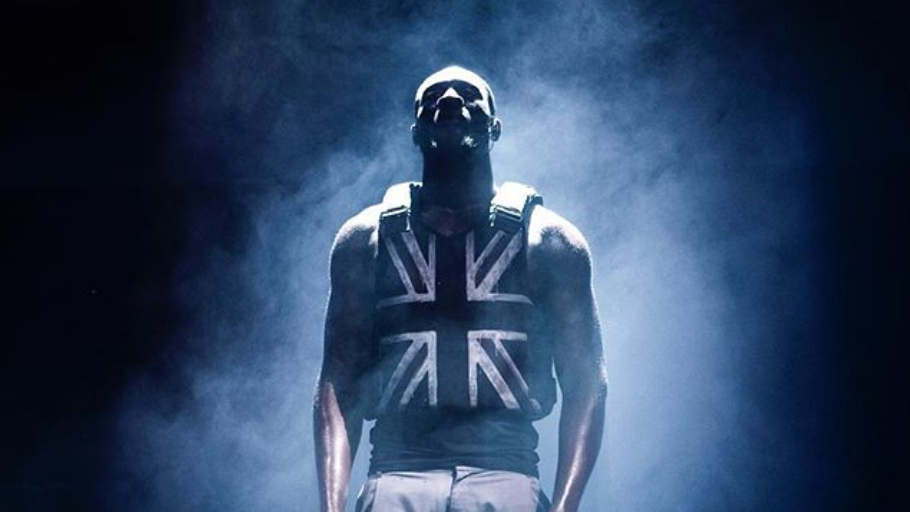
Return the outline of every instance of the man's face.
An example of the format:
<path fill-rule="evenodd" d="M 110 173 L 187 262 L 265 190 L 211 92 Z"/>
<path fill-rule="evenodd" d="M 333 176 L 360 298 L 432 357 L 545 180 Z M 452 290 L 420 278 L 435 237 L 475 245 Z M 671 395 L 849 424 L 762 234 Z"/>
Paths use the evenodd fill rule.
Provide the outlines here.
<path fill-rule="evenodd" d="M 416 122 L 414 126 L 414 140 L 424 152 L 430 151 L 440 153 L 473 151 L 478 150 L 489 151 L 492 142 L 499 137 L 499 123 L 494 116 L 494 105 L 489 87 L 480 77 L 469 71 L 454 66 L 431 75 L 418 90 L 415 102 Z"/>

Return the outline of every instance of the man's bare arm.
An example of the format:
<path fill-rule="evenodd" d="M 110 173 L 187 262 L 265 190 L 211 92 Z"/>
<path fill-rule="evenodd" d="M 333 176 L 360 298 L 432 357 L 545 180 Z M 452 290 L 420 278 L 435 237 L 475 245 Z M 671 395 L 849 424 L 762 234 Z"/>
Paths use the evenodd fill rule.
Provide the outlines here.
<path fill-rule="evenodd" d="M 360 383 L 370 364 L 369 339 L 372 326 L 372 257 L 374 229 L 370 223 L 370 209 L 346 223 L 339 233 L 332 250 L 331 263 L 331 287 L 327 309 L 323 361 L 314 404 L 314 429 L 317 473 L 322 512 L 344 512 L 351 467 L 360 438 L 364 416 Z"/>
<path fill-rule="evenodd" d="M 543 286 L 540 293 L 553 337 L 555 366 L 563 400 L 559 425 L 559 455 L 551 512 L 574 512 L 578 509 L 584 489 L 592 472 L 600 449 L 604 425 L 607 385 L 599 320 L 591 280 L 591 261 L 588 246 L 580 232 L 566 221 L 542 208 L 539 217 L 544 225 L 538 231 L 540 237 L 535 252 L 538 256 L 532 259 L 532 275 L 540 275 Z"/>

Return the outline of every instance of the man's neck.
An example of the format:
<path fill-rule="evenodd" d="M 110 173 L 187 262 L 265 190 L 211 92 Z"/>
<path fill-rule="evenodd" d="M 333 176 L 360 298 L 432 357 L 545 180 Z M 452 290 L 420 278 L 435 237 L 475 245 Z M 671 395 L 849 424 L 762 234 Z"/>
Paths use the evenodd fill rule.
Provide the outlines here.
<path fill-rule="evenodd" d="M 465 160 L 424 159 L 423 174 L 423 186 L 421 192 L 421 203 L 428 206 L 435 205 L 454 210 L 469 208 L 476 205 L 489 203 L 494 194 L 492 171 L 488 154 L 476 158 Z"/>

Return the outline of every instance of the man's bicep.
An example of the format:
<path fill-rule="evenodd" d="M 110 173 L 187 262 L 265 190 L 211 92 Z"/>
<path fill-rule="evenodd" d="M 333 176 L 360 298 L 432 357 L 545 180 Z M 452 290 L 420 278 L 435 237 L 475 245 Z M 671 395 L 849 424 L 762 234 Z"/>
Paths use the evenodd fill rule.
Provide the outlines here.
<path fill-rule="evenodd" d="M 549 319 L 554 341 L 554 361 L 560 386 L 564 392 L 582 384 L 599 384 L 605 380 L 604 360 L 600 325 L 592 282 L 592 266 L 590 252 L 584 238 L 576 231 L 568 236 L 553 250 L 550 278 L 547 284 L 546 298 Z"/>
<path fill-rule="evenodd" d="M 359 361 L 365 358 L 364 352 L 366 348 L 370 331 L 368 320 L 360 310 L 362 306 L 357 301 L 353 301 L 341 290 L 333 289 L 330 293 L 327 308 L 324 338 L 323 378 L 343 377 L 357 366 Z"/>
<path fill-rule="evenodd" d="M 323 378 L 349 380 L 355 378 L 363 370 L 369 359 L 369 344 L 372 327 L 372 268 L 368 242 L 364 234 L 356 234 L 345 237 L 343 231 L 333 248 L 330 266 L 330 278 L 331 282 L 326 314 L 324 345 Z"/>

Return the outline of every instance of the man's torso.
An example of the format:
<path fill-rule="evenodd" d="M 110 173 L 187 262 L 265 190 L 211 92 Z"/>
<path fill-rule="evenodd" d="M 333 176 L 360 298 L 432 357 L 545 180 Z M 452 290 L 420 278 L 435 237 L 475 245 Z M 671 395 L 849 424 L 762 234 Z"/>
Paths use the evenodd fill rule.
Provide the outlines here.
<path fill-rule="evenodd" d="M 552 354 L 541 310 L 535 299 L 528 272 L 527 227 L 533 204 L 516 224 L 491 224 L 488 216 L 480 215 L 459 232 L 445 235 L 423 223 L 419 205 L 414 204 L 405 223 L 401 218 L 381 220 L 375 264 L 375 303 L 372 348 L 376 364 L 371 382 L 377 422 L 370 436 L 374 446 L 372 470 L 413 470 L 443 468 L 461 464 L 535 474 L 537 435 L 530 422 L 548 414 L 555 400 L 555 385 L 551 376 Z"/>

